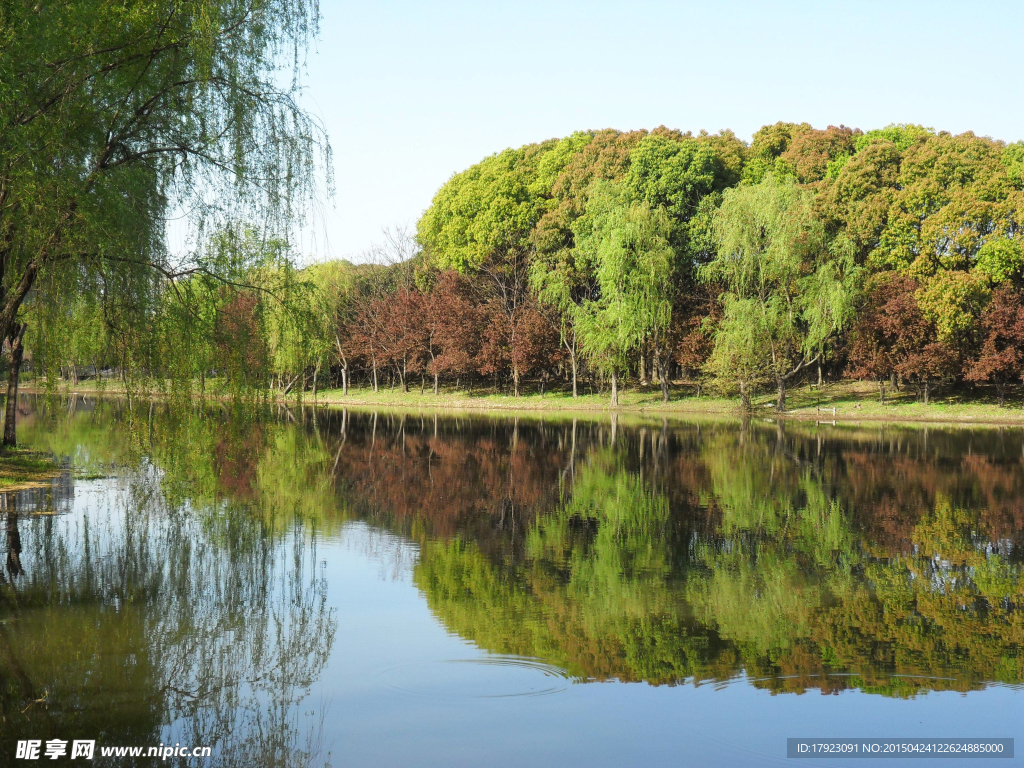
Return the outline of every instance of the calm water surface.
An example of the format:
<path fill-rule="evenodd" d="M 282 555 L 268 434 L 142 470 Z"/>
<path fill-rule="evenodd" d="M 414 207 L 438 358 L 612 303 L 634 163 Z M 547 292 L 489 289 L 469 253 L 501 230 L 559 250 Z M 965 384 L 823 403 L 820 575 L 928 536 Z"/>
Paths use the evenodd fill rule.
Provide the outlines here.
<path fill-rule="evenodd" d="M 0 764 L 12 763 L 16 739 L 95 739 L 98 745 L 210 745 L 214 757 L 185 764 L 209 766 L 784 765 L 787 737 L 1015 737 L 1024 751 L 1024 435 L 1021 431 L 766 423 L 491 418 L 296 409 L 251 415 L 225 407 L 203 412 L 82 400 L 55 402 L 24 400 L 23 440 L 67 458 L 69 471 L 46 488 L 0 495 L 2 578 L 0 585 Z M 96 765 L 148 764 L 97 754 Z"/>

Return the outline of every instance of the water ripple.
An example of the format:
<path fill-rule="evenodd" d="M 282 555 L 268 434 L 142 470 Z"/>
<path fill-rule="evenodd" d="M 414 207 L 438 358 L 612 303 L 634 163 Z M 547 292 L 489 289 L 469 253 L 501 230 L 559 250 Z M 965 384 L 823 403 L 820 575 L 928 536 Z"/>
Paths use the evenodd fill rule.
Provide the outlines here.
<path fill-rule="evenodd" d="M 404 665 L 383 670 L 380 674 L 389 687 L 410 694 L 448 699 L 529 697 L 554 694 L 565 690 L 576 681 L 563 669 L 534 658 L 498 655 L 477 658 L 440 660 Z"/>

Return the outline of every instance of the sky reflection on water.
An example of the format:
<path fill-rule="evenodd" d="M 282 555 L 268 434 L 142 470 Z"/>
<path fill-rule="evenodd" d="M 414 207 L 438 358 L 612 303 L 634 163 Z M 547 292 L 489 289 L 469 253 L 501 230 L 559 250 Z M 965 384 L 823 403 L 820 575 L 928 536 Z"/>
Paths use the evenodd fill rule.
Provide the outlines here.
<path fill-rule="evenodd" d="M 353 412 L 181 413 L 91 401 L 72 410 L 34 403 L 24 433 L 33 444 L 72 458 L 73 472 L 50 488 L 6 498 L 7 559 L 0 609 L 1 758 L 17 738 L 93 738 L 108 744 L 214 744 L 214 765 L 750 764 L 784 761 L 786 736 L 1020 736 L 1024 631 L 1021 550 L 1024 491 L 1021 431 L 755 424 L 500 419 Z M 10 562 L 14 539 L 20 540 L 20 575 Z"/>

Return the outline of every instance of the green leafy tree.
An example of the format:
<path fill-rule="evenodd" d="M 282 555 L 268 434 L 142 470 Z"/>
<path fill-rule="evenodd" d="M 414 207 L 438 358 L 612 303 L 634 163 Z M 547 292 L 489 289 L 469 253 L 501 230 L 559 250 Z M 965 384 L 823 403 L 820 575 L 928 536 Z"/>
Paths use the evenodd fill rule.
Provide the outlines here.
<path fill-rule="evenodd" d="M 313 265 L 305 269 L 305 277 L 312 285 L 312 312 L 316 315 L 311 328 L 312 336 L 309 341 L 314 345 L 312 353 L 315 357 L 318 372 L 322 365 L 329 368 L 335 362 L 340 370 L 342 392 L 345 396 L 349 392 L 351 364 L 348 353 L 348 346 L 341 338 L 348 324 L 354 317 L 356 302 L 356 275 L 350 263 L 336 260 Z"/>
<path fill-rule="evenodd" d="M 899 270 L 921 279 L 946 270 L 968 271 L 985 261 L 985 271 L 997 277 L 1018 267 L 1019 258 L 1006 246 L 1005 239 L 1013 240 L 1018 227 L 1019 190 L 1014 180 L 1014 150 L 1001 142 L 969 133 L 953 135 L 912 125 L 894 125 L 855 137 L 853 155 L 822 186 L 819 208 L 831 232 L 843 231 L 855 245 L 857 256 L 874 271 Z"/>
<path fill-rule="evenodd" d="M 608 374 L 611 380 L 611 405 L 618 406 L 618 374 L 625 369 L 628 355 L 661 329 L 668 327 L 671 317 L 671 306 L 669 297 L 671 268 L 674 252 L 669 242 L 671 224 L 664 209 L 653 209 L 643 201 L 632 202 L 626 190 L 614 184 L 603 184 L 593 193 L 585 216 L 578 220 L 576 230 L 577 249 L 596 277 L 597 295 L 574 308 L 583 350 L 594 367 Z"/>
<path fill-rule="evenodd" d="M 593 300 L 597 294 L 596 277 L 589 263 L 579 250 L 571 248 L 563 248 L 551 253 L 538 254 L 530 267 L 530 285 L 542 306 L 550 307 L 556 311 L 561 343 L 567 354 L 571 373 L 572 397 L 578 397 L 578 381 L 581 347 L 580 331 L 578 321 L 581 306 Z"/>
<path fill-rule="evenodd" d="M 418 224 L 418 238 L 440 268 L 472 273 L 486 267 L 488 263 L 510 259 L 515 253 L 528 250 L 531 231 L 544 210 L 544 201 L 550 191 L 545 181 L 551 174 L 539 175 L 539 162 L 559 144 L 554 141 L 501 152 L 452 177 L 439 191 Z"/>
<path fill-rule="evenodd" d="M 641 354 L 650 352 L 665 403 L 669 400 L 669 366 L 674 352 L 680 353 L 687 326 L 693 327 L 703 306 L 696 277 L 698 268 L 709 259 L 708 226 L 721 199 L 721 192 L 740 181 L 745 146 L 729 131 L 714 135 L 703 132 L 697 136 L 659 128 L 640 141 L 631 154 L 631 162 L 624 184 L 634 197 L 666 212 L 671 225 L 668 238 L 674 251 L 665 294 L 673 310 L 670 323 L 658 326 Z"/>
<path fill-rule="evenodd" d="M 595 134 L 576 134 L 561 142 L 541 160 L 541 176 L 554 157 L 559 159 L 559 174 L 551 180 L 552 197 L 530 235 L 534 252 L 530 269 L 530 285 L 541 305 L 555 311 L 562 344 L 569 362 L 573 395 L 577 398 L 580 361 L 582 353 L 580 333 L 577 326 L 578 310 L 582 304 L 595 298 L 597 292 L 596 277 L 586 257 L 576 248 L 574 225 L 585 213 L 591 190 L 598 182 L 621 181 L 628 169 L 633 148 L 647 135 L 645 131 L 625 133 L 606 129 Z"/>
<path fill-rule="evenodd" d="M 814 214 L 812 195 L 798 189 L 792 181 L 769 175 L 759 184 L 741 186 L 727 191 L 717 219 L 718 254 L 703 270 L 704 279 L 721 283 L 726 288 L 723 297 L 724 314 L 715 336 L 715 349 L 708 364 L 718 379 L 737 383 L 745 408 L 749 408 L 751 387 L 766 379 L 776 386 L 778 411 L 785 411 L 786 385 L 798 373 L 821 359 L 827 342 L 851 321 L 859 271 L 840 243 L 827 244 L 823 226 Z"/>
<path fill-rule="evenodd" d="M 516 353 L 522 336 L 527 335 L 533 312 L 530 290 L 530 262 L 533 251 L 532 231 L 545 209 L 551 194 L 551 185 L 559 170 L 585 142 L 585 136 L 566 142 L 551 141 L 501 152 L 456 175 L 437 193 L 430 207 L 418 223 L 418 238 L 436 267 L 484 277 L 485 301 L 495 317 L 490 326 L 490 348 L 508 350 L 510 354 L 501 355 L 501 366 L 508 369 L 517 397 L 523 372 L 522 356 Z M 492 372 L 498 368 L 492 359 L 482 364 L 481 371 Z"/>
<path fill-rule="evenodd" d="M 1019 238 L 1001 237 L 1003 238 L 988 239 L 978 250 L 974 266 L 974 271 L 979 273 L 995 285 L 1011 281 L 1019 283 L 1024 279 L 1024 249 Z"/>

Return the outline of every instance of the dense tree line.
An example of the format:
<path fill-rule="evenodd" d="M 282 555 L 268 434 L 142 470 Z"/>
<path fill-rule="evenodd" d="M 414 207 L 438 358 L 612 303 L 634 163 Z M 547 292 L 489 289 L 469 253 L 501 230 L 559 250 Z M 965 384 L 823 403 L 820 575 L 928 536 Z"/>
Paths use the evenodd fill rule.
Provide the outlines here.
<path fill-rule="evenodd" d="M 774 390 L 781 410 L 791 384 L 826 374 L 876 380 L 883 400 L 887 384 L 915 387 L 926 403 L 938 383 L 990 383 L 1003 399 L 1008 384 L 1020 380 L 1024 317 L 1020 301 L 1024 259 L 1018 228 L 1024 209 L 1024 142 L 1010 145 L 968 133 L 957 136 L 909 125 L 870 131 L 780 123 L 760 129 L 748 146 L 730 133 L 690 135 L 670 130 L 583 133 L 497 154 L 448 180 L 418 224 L 421 249 L 411 280 L 369 311 L 364 301 L 350 340 L 355 358 L 400 367 L 399 380 L 409 371 L 461 380 L 493 374 L 516 394 L 527 377 L 540 387 L 561 380 L 578 392 L 580 379 L 609 385 L 613 403 L 622 377 L 660 384 L 667 400 L 671 381 L 711 382 L 748 400 L 754 390 Z M 370 314 L 387 320 L 374 329 Z"/>
<path fill-rule="evenodd" d="M 698 383 L 706 376 L 748 401 L 753 389 L 772 388 L 782 410 L 790 383 L 825 373 L 878 380 L 882 398 L 886 382 L 915 386 L 925 401 L 938 382 L 989 382 L 1003 397 L 1007 383 L 1020 379 L 1024 324 L 1019 298 L 1024 260 L 1018 229 L 1024 207 L 1024 147 L 966 134 L 957 136 L 908 125 L 869 131 L 780 123 L 760 129 L 748 146 L 729 133 L 691 135 L 660 128 L 649 133 L 602 131 L 500 153 L 457 175 L 443 187 L 418 226 L 426 262 L 434 269 L 456 271 L 518 301 L 524 319 L 531 310 L 550 317 L 558 330 L 562 355 L 546 354 L 546 366 L 575 380 L 580 365 L 610 381 L 614 402 L 617 376 L 627 375 L 667 383 L 680 375 Z"/>
<path fill-rule="evenodd" d="M 873 131 L 779 123 L 758 130 L 749 145 L 728 132 L 695 135 L 672 130 L 587 132 L 501 152 L 452 177 L 438 192 L 413 235 L 395 231 L 361 263 L 331 262 L 297 270 L 287 245 L 242 228 L 214 234 L 210 250 L 237 270 L 242 288 L 215 284 L 199 275 L 164 282 L 157 293 L 174 298 L 198 285 L 193 311 L 170 310 L 144 324 L 146 343 L 129 344 L 141 373 L 159 380 L 206 377 L 286 393 L 349 386 L 475 389 L 607 391 L 615 405 L 622 383 L 660 386 L 664 400 L 680 385 L 699 395 L 706 386 L 737 395 L 747 408 L 755 392 L 774 392 L 778 409 L 785 409 L 787 392 L 795 384 L 847 377 L 877 382 L 881 400 L 894 388 L 911 388 L 927 403 L 938 385 L 990 386 L 1002 402 L 1024 373 L 1024 257 L 1018 225 L 1024 212 L 1024 145 L 900 124 Z M 59 332 L 61 341 L 39 355 L 40 370 L 91 362 L 81 351 L 97 342 Z M 87 313 L 99 311 L 87 302 L 59 308 L 59 318 L 84 313 L 74 328 L 97 328 Z M 127 353 L 95 366 L 124 367 Z M 158 343 L 155 328 L 169 329 Z"/>

